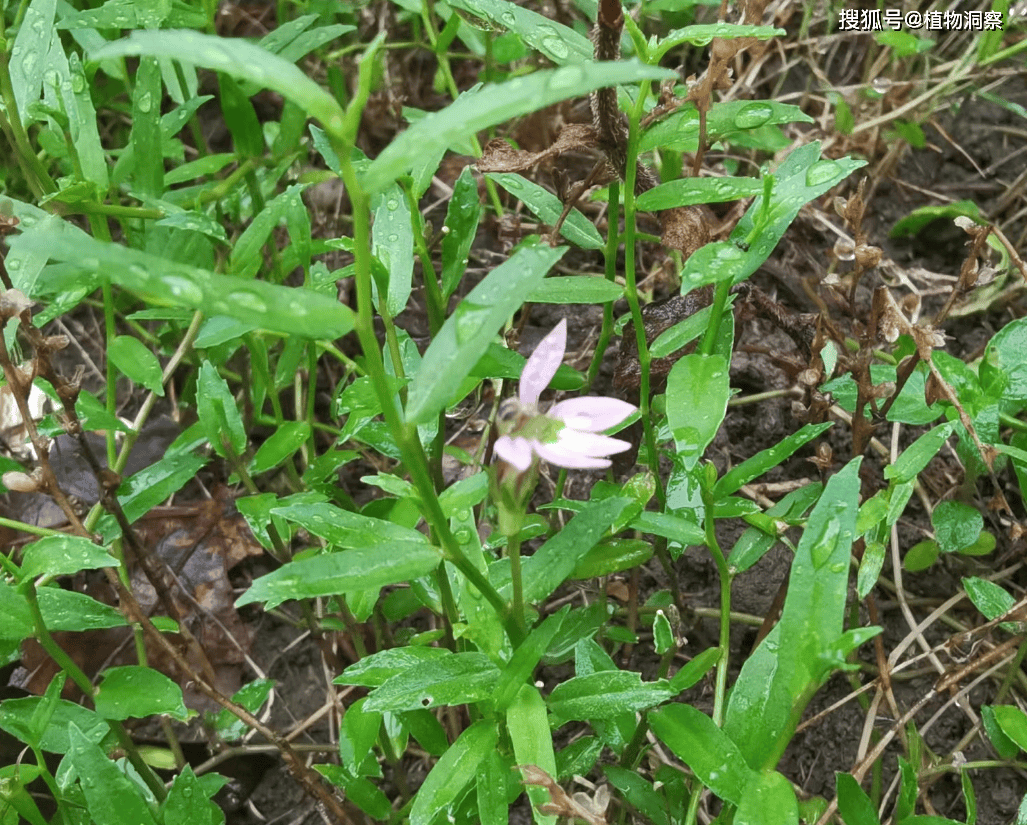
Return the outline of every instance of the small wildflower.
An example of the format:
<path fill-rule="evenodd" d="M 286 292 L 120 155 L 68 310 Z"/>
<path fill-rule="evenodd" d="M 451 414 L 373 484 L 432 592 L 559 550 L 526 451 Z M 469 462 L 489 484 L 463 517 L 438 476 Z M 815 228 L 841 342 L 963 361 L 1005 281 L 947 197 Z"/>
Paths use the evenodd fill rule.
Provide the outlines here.
<path fill-rule="evenodd" d="M 635 406 L 615 398 L 603 397 L 581 397 L 558 402 L 543 414 L 538 407 L 539 397 L 552 379 L 562 361 L 566 346 L 566 319 L 562 321 L 541 341 L 527 361 L 520 378 L 518 398 L 507 399 L 500 408 L 498 418 L 504 434 L 496 440 L 494 450 L 500 458 L 520 472 L 528 471 L 536 455 L 554 465 L 570 469 L 607 468 L 611 463 L 607 456 L 627 450 L 631 446 L 628 442 L 602 435 L 602 431 L 620 423 L 636 410 Z"/>

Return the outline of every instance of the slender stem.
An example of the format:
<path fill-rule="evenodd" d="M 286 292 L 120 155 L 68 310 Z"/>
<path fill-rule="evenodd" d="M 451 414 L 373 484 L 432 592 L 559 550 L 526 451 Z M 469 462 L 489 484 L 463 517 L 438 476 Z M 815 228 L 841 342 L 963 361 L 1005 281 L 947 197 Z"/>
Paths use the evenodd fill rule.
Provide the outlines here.
<path fill-rule="evenodd" d="M 355 328 L 365 356 L 367 373 L 378 396 L 386 422 L 403 456 L 412 481 L 420 497 L 423 515 L 440 543 L 445 558 L 453 564 L 491 604 L 501 618 L 512 642 L 517 646 L 524 637 L 524 632 L 511 616 L 505 601 L 484 575 L 462 551 L 451 530 L 439 502 L 426 457 L 415 426 L 405 422 L 385 379 L 384 363 L 373 325 L 370 252 L 369 197 L 360 185 L 345 146 L 340 146 L 335 148 L 340 161 L 343 179 L 352 204 L 357 302 Z"/>
<path fill-rule="evenodd" d="M 726 304 L 730 295 L 731 281 L 722 279 L 717 285 L 711 310 L 710 319 L 701 344 L 700 351 L 703 355 L 712 355 L 718 338 Z"/>
<path fill-rule="evenodd" d="M 521 529 L 515 529 L 507 538 L 507 554 L 510 561 L 510 568 L 512 588 L 512 611 L 514 615 L 514 619 L 522 630 L 526 630 L 524 614 L 524 607 L 523 586 L 520 551 L 521 543 Z"/>
<path fill-rule="evenodd" d="M 619 211 L 620 189 L 619 182 L 615 181 L 610 184 L 607 216 L 608 230 L 607 242 L 604 248 L 605 278 L 612 283 L 616 280 L 616 265 L 617 251 L 620 242 L 619 223 Z M 590 365 L 583 394 L 588 394 L 597 376 L 613 331 L 613 304 L 610 302 L 603 305 L 603 321 L 594 357 Z"/>
<path fill-rule="evenodd" d="M 722 726 L 724 722 L 727 686 L 728 656 L 730 648 L 731 594 L 731 583 L 732 579 L 728 565 L 716 537 L 713 513 L 714 502 L 710 486 L 702 483 L 702 494 L 706 515 L 705 522 L 706 542 L 718 570 L 721 600 L 719 619 L 720 623 L 719 640 L 720 652 L 715 681 L 713 720 L 718 726 Z"/>
<path fill-rule="evenodd" d="M 39 605 L 34 582 L 30 579 L 23 581 L 19 589 L 26 599 L 35 625 L 35 638 L 47 653 L 75 683 L 83 693 L 91 699 L 95 698 L 96 690 L 87 676 L 53 638 L 45 624 Z M 129 760 L 159 801 L 163 801 L 167 795 L 163 784 L 140 755 L 137 747 L 118 720 L 105 720 L 117 737 Z"/>
<path fill-rule="evenodd" d="M 637 281 L 635 267 L 635 186 L 637 175 L 638 138 L 640 118 L 651 87 L 650 81 L 642 81 L 637 99 L 630 113 L 624 193 L 625 249 L 625 265 L 626 297 L 631 311 L 636 338 L 640 368 L 639 406 L 646 440 L 648 465 L 654 477 L 658 481 L 656 490 L 661 509 L 666 506 L 666 494 L 660 473 L 655 430 L 650 410 L 650 368 L 652 359 L 646 338 L 637 289 Z"/>

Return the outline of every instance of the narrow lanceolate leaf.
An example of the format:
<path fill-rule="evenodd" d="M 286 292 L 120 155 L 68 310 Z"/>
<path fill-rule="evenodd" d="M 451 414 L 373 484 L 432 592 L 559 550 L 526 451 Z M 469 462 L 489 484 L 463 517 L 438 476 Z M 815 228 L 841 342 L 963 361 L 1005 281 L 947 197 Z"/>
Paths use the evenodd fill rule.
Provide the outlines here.
<path fill-rule="evenodd" d="M 80 780 L 90 818 L 97 825 L 153 825 L 154 819 L 141 794 L 134 785 L 99 746 L 90 742 L 73 722 L 70 727 L 70 748 L 68 757 Z"/>
<path fill-rule="evenodd" d="M 450 5 L 489 21 L 517 34 L 530 46 L 540 52 L 557 65 L 587 61 L 592 57 L 593 51 L 592 45 L 588 39 L 574 30 L 507 0 L 455 0 Z"/>
<path fill-rule="evenodd" d="M 667 392 L 668 420 L 679 456 L 683 458 L 687 466 L 694 466 L 715 436 L 726 413 L 726 405 L 731 393 L 727 365 L 724 358 L 718 355 L 693 354 L 682 357 L 674 364 L 668 377 Z"/>
<path fill-rule="evenodd" d="M 410 811 L 410 825 L 428 825 L 438 817 L 444 821 L 444 816 L 439 816 L 462 795 L 465 788 L 476 775 L 479 765 L 496 746 L 498 739 L 498 732 L 495 721 L 483 718 L 466 729 L 434 766 L 417 792 Z"/>
<path fill-rule="evenodd" d="M 485 654 L 473 652 L 452 654 L 425 661 L 416 667 L 397 674 L 371 692 L 364 706 L 364 710 L 377 712 L 388 711 L 399 712 L 448 705 L 458 705 L 479 702 L 491 696 L 500 677 L 500 671 Z"/>
<path fill-rule="evenodd" d="M 134 31 L 129 38 L 110 43 L 91 53 L 91 60 L 138 55 L 172 58 L 226 74 L 273 90 L 295 103 L 321 122 L 330 133 L 341 134 L 344 112 L 333 96 L 319 86 L 292 63 L 256 45 L 237 38 L 223 38 L 190 31 Z"/>
<path fill-rule="evenodd" d="M 226 315 L 270 331 L 314 339 L 340 337 L 353 329 L 354 321 L 353 311 L 329 297 L 310 290 L 229 277 L 115 244 L 103 243 L 77 233 L 61 232 L 48 237 L 33 233 L 18 238 L 11 244 L 26 252 L 43 254 L 54 260 L 71 262 L 89 271 L 98 272 L 145 300 L 156 304 L 187 307 L 212 315 Z"/>
<path fill-rule="evenodd" d="M 441 245 L 442 267 L 442 289 L 444 298 L 448 299 L 452 295 L 466 270 L 469 252 L 475 236 L 481 213 L 481 203 L 478 195 L 477 182 L 470 166 L 466 166 L 454 185 L 444 225 L 448 232 L 444 235 Z"/>
<path fill-rule="evenodd" d="M 648 714 L 649 724 L 658 737 L 681 759 L 692 769 L 702 782 L 722 799 L 737 804 L 742 800 L 746 787 L 755 782 L 757 775 L 747 764 L 738 747 L 709 717 L 690 705 L 672 704 Z"/>
<path fill-rule="evenodd" d="M 673 692 L 666 680 L 649 683 L 643 682 L 639 673 L 627 671 L 601 671 L 574 677 L 558 685 L 550 695 L 548 703 L 553 714 L 563 720 L 579 720 L 606 719 L 618 714 L 640 711 L 660 704 L 673 696 Z"/>
<path fill-rule="evenodd" d="M 270 574 L 260 577 L 236 602 L 237 606 L 263 600 L 271 608 L 287 600 L 331 595 L 358 590 L 370 590 L 420 577 L 436 568 L 441 560 L 441 550 L 423 542 L 394 542 L 386 555 L 379 546 L 337 552 L 291 562 Z"/>
<path fill-rule="evenodd" d="M 566 66 L 555 70 L 544 70 L 500 84 L 466 92 L 447 108 L 426 117 L 398 136 L 372 163 L 364 173 L 363 184 L 369 192 L 379 192 L 398 177 L 411 169 L 419 157 L 440 147 L 445 148 L 457 140 L 511 119 L 546 107 L 562 100 L 585 95 L 598 88 L 650 79 L 657 80 L 676 78 L 675 72 L 645 65 L 633 60 L 624 62 L 584 63 Z"/>
<path fill-rule="evenodd" d="M 788 593 L 780 621 L 744 665 L 732 691 L 723 730 L 735 741 L 751 768 L 773 768 L 792 735 L 806 704 L 834 667 L 844 640 L 842 631 L 852 544 L 858 507 L 860 459 L 853 460 L 828 481 L 800 540 L 790 576 Z"/>
<path fill-rule="evenodd" d="M 520 200 L 537 216 L 548 225 L 555 226 L 563 211 L 564 206 L 560 199 L 540 186 L 513 172 L 489 173 L 488 177 L 500 184 L 505 189 Z M 583 248 L 590 249 L 601 249 L 605 243 L 593 224 L 576 208 L 572 207 L 561 227 L 560 234 L 569 241 Z"/>
<path fill-rule="evenodd" d="M 535 766 L 552 777 L 556 777 L 556 763 L 546 704 L 535 685 L 523 685 L 515 697 L 507 712 L 506 722 L 517 764 Z M 536 785 L 528 785 L 527 792 L 532 802 L 534 821 L 539 825 L 556 825 L 556 816 L 542 814 L 537 807 L 550 801 L 548 791 Z"/>
<path fill-rule="evenodd" d="M 462 300 L 430 345 L 409 388 L 406 415 L 410 423 L 419 424 L 426 423 L 450 402 L 462 382 L 485 352 L 496 333 L 528 297 L 549 270 L 564 254 L 566 247 L 554 249 L 547 246 L 524 247 L 494 270 Z"/>
<path fill-rule="evenodd" d="M 43 77 L 47 62 L 46 58 L 50 48 L 57 0 L 34 0 L 27 6 L 10 54 L 10 76 L 18 111 L 25 120 L 28 105 L 39 100 L 43 85 Z"/>
<path fill-rule="evenodd" d="M 394 316 L 403 311 L 411 294 L 414 259 L 414 244 L 410 210 L 403 191 L 398 184 L 394 184 L 374 199 L 374 221 L 372 233 L 372 251 L 388 272 L 388 293 L 384 301 L 390 313 Z"/>

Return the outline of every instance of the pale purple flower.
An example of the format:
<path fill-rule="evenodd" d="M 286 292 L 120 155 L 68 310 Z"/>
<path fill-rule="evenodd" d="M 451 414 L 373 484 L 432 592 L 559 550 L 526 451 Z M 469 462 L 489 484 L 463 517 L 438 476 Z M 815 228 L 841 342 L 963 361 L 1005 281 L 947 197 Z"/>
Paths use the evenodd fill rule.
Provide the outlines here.
<path fill-rule="evenodd" d="M 535 455 L 554 465 L 570 469 L 605 468 L 612 464 L 606 456 L 627 450 L 631 446 L 628 442 L 603 435 L 603 431 L 620 423 L 636 410 L 635 406 L 615 398 L 603 397 L 581 397 L 558 402 L 544 413 L 539 411 L 538 402 L 542 392 L 549 384 L 561 363 L 566 347 L 566 319 L 562 321 L 542 340 L 528 359 L 522 372 L 517 399 L 508 399 L 500 408 L 498 420 L 505 433 L 495 441 L 494 451 L 501 459 L 521 472 L 528 470 Z"/>

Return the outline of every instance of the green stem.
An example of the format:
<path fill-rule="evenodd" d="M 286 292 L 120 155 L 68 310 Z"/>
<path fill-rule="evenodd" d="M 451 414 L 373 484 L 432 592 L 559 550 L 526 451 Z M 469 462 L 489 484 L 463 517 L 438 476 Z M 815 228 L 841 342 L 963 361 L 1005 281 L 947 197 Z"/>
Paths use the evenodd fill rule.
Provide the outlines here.
<path fill-rule="evenodd" d="M 730 648 L 731 584 L 732 579 L 728 565 L 716 537 L 713 513 L 714 503 L 711 486 L 705 483 L 705 478 L 702 484 L 702 497 L 706 513 L 705 522 L 706 542 L 717 568 L 720 581 L 720 617 L 719 644 L 721 653 L 717 666 L 714 701 L 713 720 L 718 726 L 723 726 L 726 700 L 728 668 L 728 656 Z"/>
<path fill-rule="evenodd" d="M 626 297 L 631 311 L 636 338 L 640 368 L 639 407 L 645 435 L 647 450 L 647 464 L 657 482 L 656 491 L 661 510 L 666 507 L 666 494 L 660 473 L 655 430 L 650 411 L 650 368 L 652 359 L 646 338 L 637 289 L 635 265 L 635 186 L 637 174 L 638 136 L 640 120 L 651 85 L 650 81 L 642 81 L 637 99 L 629 117 L 629 134 L 625 175 L 624 200 L 625 233 L 624 231 Z"/>
<path fill-rule="evenodd" d="M 521 529 L 517 529 L 507 536 L 507 553 L 510 563 L 512 590 L 512 610 L 515 620 L 522 631 L 526 631 L 524 608 L 523 585 L 520 550 L 521 546 Z"/>
<path fill-rule="evenodd" d="M 619 182 L 613 181 L 609 187 L 608 214 L 607 218 L 608 226 L 607 244 L 604 248 L 605 278 L 611 282 L 616 282 L 616 257 L 620 240 L 619 225 L 619 212 L 620 190 Z M 588 394 L 597 376 L 613 331 L 613 303 L 609 302 L 603 305 L 603 321 L 594 356 L 589 368 L 585 385 L 581 394 Z"/>
<path fill-rule="evenodd" d="M 95 698 L 95 689 L 88 677 L 55 641 L 46 626 L 39 606 L 34 582 L 29 579 L 22 582 L 19 589 L 25 597 L 32 615 L 35 628 L 35 638 L 46 652 L 75 683 L 83 693 L 91 699 Z M 117 737 L 129 760 L 158 800 L 163 801 L 167 795 L 164 785 L 141 756 L 135 744 L 119 721 L 106 719 L 106 722 Z"/>
<path fill-rule="evenodd" d="M 712 355 L 717 342 L 726 304 L 730 295 L 731 281 L 723 280 L 717 284 L 709 322 L 700 349 L 701 355 Z"/>
<path fill-rule="evenodd" d="M 369 198 L 358 181 L 347 146 L 338 144 L 336 151 L 340 161 L 342 176 L 352 204 L 357 304 L 355 327 L 366 361 L 366 369 L 379 400 L 385 420 L 404 459 L 405 464 L 420 498 L 423 515 L 440 544 L 445 559 L 451 562 L 491 604 L 501 618 L 508 635 L 515 646 L 523 640 L 525 634 L 512 616 L 503 598 L 484 575 L 462 551 L 451 530 L 439 502 L 426 457 L 415 426 L 405 422 L 385 379 L 384 363 L 373 325 L 370 248 Z"/>

